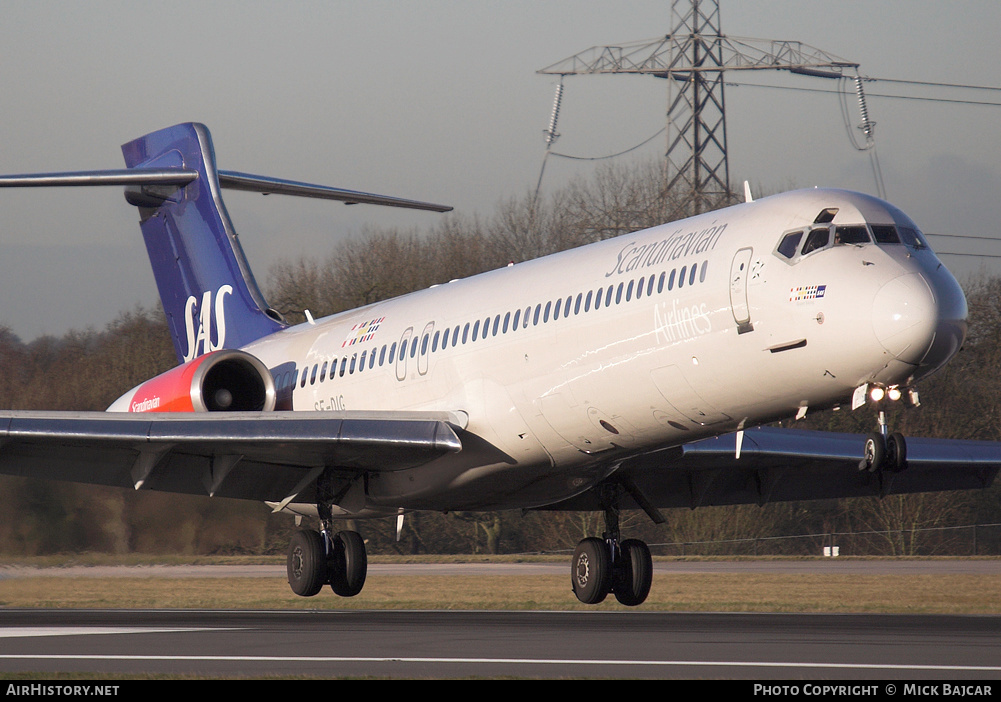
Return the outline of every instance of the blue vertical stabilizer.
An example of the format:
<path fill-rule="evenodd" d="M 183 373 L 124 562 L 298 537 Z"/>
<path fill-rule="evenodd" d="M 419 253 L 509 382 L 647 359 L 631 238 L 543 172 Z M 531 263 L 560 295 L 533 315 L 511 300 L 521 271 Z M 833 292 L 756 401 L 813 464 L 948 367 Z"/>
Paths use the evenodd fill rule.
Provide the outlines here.
<path fill-rule="evenodd" d="M 278 313 L 268 307 L 254 279 L 221 197 L 219 179 L 210 135 L 205 125 L 185 123 L 154 132 L 123 145 L 124 158 L 129 169 L 180 169 L 198 174 L 188 185 L 134 185 L 127 189 L 127 199 L 141 210 L 141 228 L 176 351 L 182 363 L 215 349 L 240 347 L 286 327 Z"/>

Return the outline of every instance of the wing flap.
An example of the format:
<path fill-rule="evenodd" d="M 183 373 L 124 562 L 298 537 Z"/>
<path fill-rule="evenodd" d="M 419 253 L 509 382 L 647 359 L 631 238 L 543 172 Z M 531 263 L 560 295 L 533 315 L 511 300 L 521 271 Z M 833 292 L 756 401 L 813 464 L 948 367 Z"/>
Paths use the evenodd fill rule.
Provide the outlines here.
<path fill-rule="evenodd" d="M 332 468 L 353 471 L 393 471 L 420 465 L 463 448 L 457 432 L 464 424 L 458 415 L 447 413 L 263 413 L 131 414 L 124 413 L 0 412 L 0 474 L 195 494 L 206 494 L 264 501 L 283 500 L 295 490 L 307 499 L 313 486 L 302 492 L 302 481 L 317 469 Z"/>

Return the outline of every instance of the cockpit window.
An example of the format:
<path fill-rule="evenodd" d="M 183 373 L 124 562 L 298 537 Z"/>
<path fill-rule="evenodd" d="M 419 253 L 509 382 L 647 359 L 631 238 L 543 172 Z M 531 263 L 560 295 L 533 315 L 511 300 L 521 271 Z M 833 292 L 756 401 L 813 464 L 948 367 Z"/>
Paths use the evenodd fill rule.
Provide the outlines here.
<path fill-rule="evenodd" d="M 824 248 L 828 244 L 830 232 L 827 227 L 812 229 L 808 234 L 801 253 L 805 255 L 813 251 Z"/>
<path fill-rule="evenodd" d="M 791 259 L 796 255 L 800 241 L 803 235 L 803 231 L 796 231 L 785 235 L 778 246 L 777 251 L 786 258 Z"/>
<path fill-rule="evenodd" d="M 927 248 L 927 244 L 924 240 L 920 232 L 915 229 L 904 227 L 900 227 L 899 230 L 900 238 L 905 245 L 918 249 Z"/>
<path fill-rule="evenodd" d="M 865 244 L 870 243 L 868 232 L 865 226 L 838 226 L 835 230 L 835 244 Z"/>
<path fill-rule="evenodd" d="M 878 244 L 901 243 L 895 227 L 891 225 L 872 225 L 872 230 L 876 243 Z"/>
<path fill-rule="evenodd" d="M 907 246 L 912 248 L 919 249 L 927 248 L 928 245 L 919 231 L 913 228 L 907 227 L 896 227 L 892 225 L 872 225 L 871 227 L 874 238 L 878 244 L 897 244 L 902 243 Z"/>
<path fill-rule="evenodd" d="M 823 224 L 832 222 L 838 211 L 838 208 L 826 208 L 820 212 L 814 221 L 814 224 Z"/>

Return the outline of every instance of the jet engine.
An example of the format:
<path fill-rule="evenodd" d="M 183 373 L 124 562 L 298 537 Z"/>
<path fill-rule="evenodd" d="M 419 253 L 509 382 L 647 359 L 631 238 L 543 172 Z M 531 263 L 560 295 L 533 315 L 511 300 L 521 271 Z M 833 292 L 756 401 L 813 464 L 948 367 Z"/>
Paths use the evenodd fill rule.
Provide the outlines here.
<path fill-rule="evenodd" d="M 145 382 L 122 396 L 110 407 L 108 411 L 139 412 L 263 411 L 272 411 L 276 404 L 276 387 L 270 371 L 260 359 L 243 351 L 228 349 L 208 353 L 172 369 Z"/>

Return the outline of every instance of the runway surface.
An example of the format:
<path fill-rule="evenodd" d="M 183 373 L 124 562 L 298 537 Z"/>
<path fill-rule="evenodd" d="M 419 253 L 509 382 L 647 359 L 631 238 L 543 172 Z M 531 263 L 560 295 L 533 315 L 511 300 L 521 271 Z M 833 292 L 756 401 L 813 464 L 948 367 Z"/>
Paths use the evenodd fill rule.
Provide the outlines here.
<path fill-rule="evenodd" d="M 121 674 L 144 672 L 261 678 L 269 675 L 402 677 L 407 678 L 492 677 L 552 677 L 849 680 L 924 679 L 997 679 L 1001 673 L 1001 619 L 994 617 L 863 615 L 689 614 L 649 612 L 299 611 L 264 612 L 0 610 L 0 671 L 76 671 Z"/>

